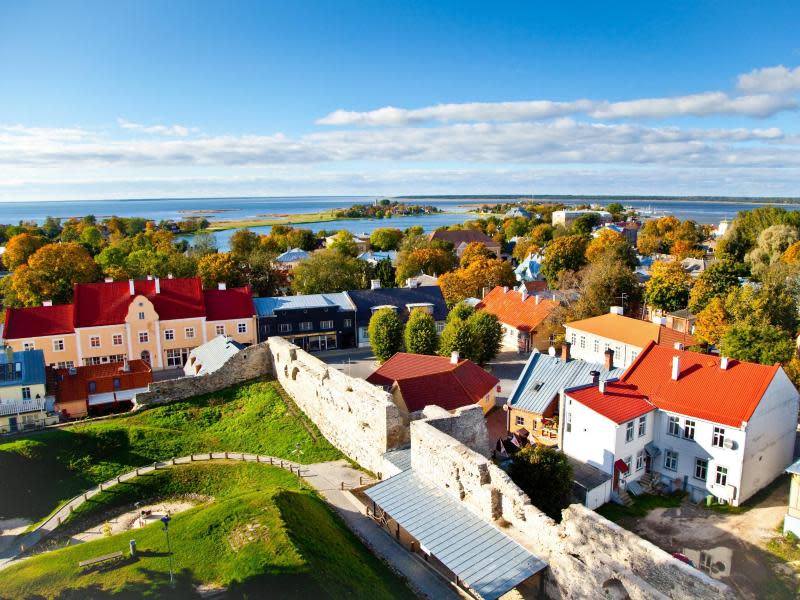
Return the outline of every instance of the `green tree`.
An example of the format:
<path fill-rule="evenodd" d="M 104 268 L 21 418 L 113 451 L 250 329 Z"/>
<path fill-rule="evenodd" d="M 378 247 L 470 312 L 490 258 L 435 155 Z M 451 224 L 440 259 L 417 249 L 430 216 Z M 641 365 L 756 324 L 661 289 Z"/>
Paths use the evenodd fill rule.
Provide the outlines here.
<path fill-rule="evenodd" d="M 390 308 L 385 308 L 375 311 L 371 317 L 368 328 L 368 333 L 373 353 L 379 362 L 383 363 L 397 353 L 403 351 L 403 326 L 396 312 Z"/>
<path fill-rule="evenodd" d="M 400 229 L 392 228 L 380 228 L 375 230 L 374 230 L 370 236 L 370 246 L 374 249 L 381 251 L 397 250 L 403 237 L 403 233 Z"/>
<path fill-rule="evenodd" d="M 621 305 L 621 299 L 624 294 L 626 307 L 638 303 L 641 298 L 641 287 L 633 271 L 624 261 L 620 261 L 612 251 L 603 254 L 579 273 L 578 281 L 579 297 L 575 304 L 572 317 L 576 319 L 581 319 L 608 313 L 610 306 Z"/>
<path fill-rule="evenodd" d="M 260 243 L 259 235 L 246 228 L 234 232 L 229 240 L 230 252 L 238 259 L 244 259 L 250 256 L 251 253 L 259 247 Z"/>
<path fill-rule="evenodd" d="M 375 278 L 380 279 L 381 286 L 387 288 L 396 287 L 396 271 L 392 264 L 390 259 L 386 258 L 379 261 L 375 267 L 374 274 Z"/>
<path fill-rule="evenodd" d="M 275 267 L 274 261 L 276 254 L 259 247 L 250 254 L 245 264 L 245 277 L 247 282 L 251 287 L 254 296 L 260 297 L 277 296 L 289 284 L 284 271 Z"/>
<path fill-rule="evenodd" d="M 786 331 L 772 325 L 764 324 L 735 323 L 728 330 L 722 339 L 721 348 L 722 355 L 740 360 L 768 365 L 788 361 L 797 353 L 793 338 Z"/>
<path fill-rule="evenodd" d="M 293 270 L 291 285 L 296 294 L 305 294 L 330 293 L 358 289 L 362 288 L 362 262 L 363 262 L 332 249 L 326 249 L 315 252 L 307 259 L 300 262 Z"/>
<path fill-rule="evenodd" d="M 455 305 L 449 312 L 446 318 L 446 323 L 450 323 L 452 321 L 457 319 L 465 321 L 476 311 L 472 306 L 462 302 Z"/>
<path fill-rule="evenodd" d="M 585 236 L 591 234 L 592 230 L 601 223 L 600 215 L 592 212 L 584 214 L 577 218 L 573 223 L 571 229 L 573 233 Z"/>
<path fill-rule="evenodd" d="M 431 314 L 421 309 L 414 309 L 411 313 L 405 327 L 405 335 L 404 335 L 406 351 L 412 353 L 430 355 L 436 354 L 439 342 L 435 322 Z"/>
<path fill-rule="evenodd" d="M 523 449 L 516 453 L 512 459 L 508 469 L 508 474 L 511 478 L 529 497 L 533 505 L 552 518 L 557 521 L 561 521 L 561 511 L 569 505 L 572 497 L 573 481 L 573 470 L 566 455 L 559 450 L 546 446 L 532 446 Z"/>
<path fill-rule="evenodd" d="M 358 253 L 358 247 L 355 241 L 352 233 L 346 230 L 341 230 L 335 235 L 333 240 L 328 244 L 328 248 L 335 250 L 345 255 L 355 257 Z"/>
<path fill-rule="evenodd" d="M 105 245 L 105 240 L 101 232 L 96 226 L 88 226 L 83 228 L 79 239 L 81 244 L 93 255 L 95 255 L 99 253 Z"/>
<path fill-rule="evenodd" d="M 690 277 L 683 269 L 680 263 L 676 261 L 670 262 L 655 262 L 651 269 L 651 278 L 645 285 L 644 299 L 648 305 L 654 308 L 669 312 L 687 307 L 690 285 Z"/>
<path fill-rule="evenodd" d="M 47 216 L 42 226 L 42 229 L 45 235 L 52 240 L 57 239 L 61 232 L 61 228 L 60 219 L 55 218 L 51 216 Z"/>
<path fill-rule="evenodd" d="M 216 253 L 218 250 L 216 239 L 213 234 L 206 232 L 202 232 L 194 235 L 192 239 L 192 244 L 190 248 L 190 253 L 198 259 L 206 255 Z"/>
<path fill-rule="evenodd" d="M 473 336 L 472 328 L 468 325 L 467 321 L 457 318 L 449 319 L 440 337 L 439 354 L 443 356 L 450 356 L 453 351 L 457 351 L 462 358 L 469 358 L 469 356 L 475 349 L 476 341 Z"/>
<path fill-rule="evenodd" d="M 697 314 L 705 308 L 714 297 L 724 298 L 732 289 L 739 286 L 739 269 L 736 264 L 728 260 L 721 260 L 713 263 L 700 274 L 691 290 L 688 305 L 691 312 Z"/>
<path fill-rule="evenodd" d="M 480 365 L 484 365 L 494 359 L 499 352 L 501 345 L 503 333 L 502 326 L 495 315 L 482 311 L 475 311 L 466 321 L 467 325 L 471 332 L 471 336 L 475 342 L 475 348 L 466 356 Z"/>
<path fill-rule="evenodd" d="M 606 208 L 607 212 L 611 213 L 612 217 L 615 221 L 619 221 L 624 217 L 625 211 L 624 206 L 620 203 L 615 202 L 609 204 Z"/>
<path fill-rule="evenodd" d="M 588 240 L 582 235 L 572 235 L 556 239 L 547 246 L 541 266 L 541 272 L 551 288 L 556 288 L 559 276 L 565 271 L 577 271 L 586 263 L 585 254 Z"/>

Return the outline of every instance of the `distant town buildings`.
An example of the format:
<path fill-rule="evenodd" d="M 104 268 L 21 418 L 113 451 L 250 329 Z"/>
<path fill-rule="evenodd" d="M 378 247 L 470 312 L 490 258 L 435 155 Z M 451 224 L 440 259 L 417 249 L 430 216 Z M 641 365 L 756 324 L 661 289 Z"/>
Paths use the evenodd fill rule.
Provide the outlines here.
<path fill-rule="evenodd" d="M 492 253 L 499 258 L 502 250 L 501 245 L 490 237 L 480 231 L 472 229 L 463 229 L 459 230 L 438 230 L 429 235 L 431 240 L 440 240 L 452 243 L 457 257 L 460 258 L 467 247 L 471 243 L 481 243 Z"/>
<path fill-rule="evenodd" d="M 574 209 L 572 210 L 557 210 L 552 213 L 552 224 L 556 226 L 560 225 L 566 228 L 570 228 L 578 218 L 588 214 L 594 214 L 598 216 L 601 223 L 610 223 L 612 220 L 612 214 L 603 210 L 582 209 L 580 210 Z"/>

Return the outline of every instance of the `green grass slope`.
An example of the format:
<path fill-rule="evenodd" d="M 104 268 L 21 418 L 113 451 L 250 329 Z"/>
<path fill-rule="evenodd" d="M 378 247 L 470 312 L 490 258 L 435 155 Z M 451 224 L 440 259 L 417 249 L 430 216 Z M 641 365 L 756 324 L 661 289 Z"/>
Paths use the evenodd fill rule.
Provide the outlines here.
<path fill-rule="evenodd" d="M 298 478 L 277 468 L 249 463 L 196 463 L 158 471 L 125 483 L 94 498 L 74 519 L 91 526 L 102 523 L 107 512 L 133 506 L 131 502 L 194 493 L 212 496 L 215 500 L 174 516 L 169 527 L 176 581 L 174 589 L 169 582 L 169 558 L 163 527 L 158 524 L 43 554 L 26 560 L 5 570 L 0 578 L 0 598 L 199 598 L 197 586 L 226 587 L 228 598 L 414 598 L 407 587 L 361 544 L 315 493 Z M 129 539 L 137 540 L 138 558 L 127 559 L 102 570 L 82 570 L 77 562 L 120 550 L 127 553 Z"/>
<path fill-rule="evenodd" d="M 6 483 L 0 498 L 0 518 L 22 517 L 38 520 L 48 515 L 63 501 L 99 483 L 137 467 L 157 461 L 205 451 L 226 451 L 256 453 L 290 459 L 297 462 L 308 463 L 338 459 L 343 457 L 323 436 L 274 381 L 256 381 L 228 388 L 224 391 L 154 408 L 108 420 L 48 432 L 0 444 L 0 470 Z"/>

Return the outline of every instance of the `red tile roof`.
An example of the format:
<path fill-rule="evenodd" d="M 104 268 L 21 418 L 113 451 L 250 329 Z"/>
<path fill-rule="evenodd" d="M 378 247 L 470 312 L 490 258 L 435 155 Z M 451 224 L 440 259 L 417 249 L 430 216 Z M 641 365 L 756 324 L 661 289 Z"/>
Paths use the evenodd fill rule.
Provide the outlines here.
<path fill-rule="evenodd" d="M 210 321 L 246 318 L 253 317 L 256 313 L 252 297 L 251 288 L 248 286 L 223 290 L 216 289 L 206 290 L 203 293 L 206 309 L 206 318 Z"/>
<path fill-rule="evenodd" d="M 130 292 L 130 286 L 128 281 L 81 284 L 75 286 L 74 303 L 76 307 L 74 324 L 76 328 L 124 323 L 132 299 L 137 295 L 142 295 L 149 299 L 162 320 L 201 317 L 205 315 L 205 308 L 200 278 L 159 279 L 160 292 L 156 293 L 156 280 L 134 280 L 134 296 Z"/>
<path fill-rule="evenodd" d="M 429 405 L 434 405 L 450 410 L 478 402 L 498 384 L 499 380 L 471 361 L 464 359 L 455 364 L 451 363 L 450 358 L 404 353 L 397 353 L 366 379 L 376 385 L 390 386 L 397 382 L 409 412 L 415 412 Z"/>
<path fill-rule="evenodd" d="M 57 403 L 65 403 L 89 399 L 89 382 L 93 381 L 96 385 L 95 393 L 105 393 L 145 387 L 152 382 L 152 372 L 150 366 L 142 360 L 131 360 L 129 364 L 129 372 L 122 371 L 123 363 L 111 363 L 77 367 L 74 374 L 70 374 L 69 369 L 55 369 L 55 377 L 51 379 L 56 389 L 55 394 Z M 115 390 L 113 384 L 115 378 L 120 379 L 120 387 Z"/>
<path fill-rule="evenodd" d="M 500 244 L 482 232 L 477 230 L 469 229 L 463 229 L 461 230 L 441 230 L 431 233 L 429 237 L 432 240 L 437 239 L 450 242 L 457 246 L 463 243 L 467 244 L 477 242 L 493 247 L 499 247 Z"/>
<path fill-rule="evenodd" d="M 780 368 L 779 364 L 768 366 L 729 359 L 726 370 L 720 368 L 720 357 L 673 349 L 651 343 L 643 351 L 622 376 L 621 381 L 635 386 L 661 409 L 735 427 L 741 427 L 742 423 L 749 420 L 774 377 Z M 675 381 L 671 379 L 673 357 L 679 357 L 680 363 L 679 378 Z"/>
<path fill-rule="evenodd" d="M 700 344 L 699 340 L 689 333 L 681 332 L 664 326 L 660 326 L 659 329 L 658 344 L 664 346 L 674 348 L 675 343 L 681 343 L 684 347 L 695 346 Z"/>
<path fill-rule="evenodd" d="M 635 385 L 613 382 L 606 382 L 606 388 L 604 393 L 600 393 L 599 386 L 594 384 L 571 390 L 567 392 L 568 396 L 599 414 L 619 424 L 629 421 L 656 409 L 638 389 Z"/>
<path fill-rule="evenodd" d="M 34 337 L 64 334 L 73 332 L 73 305 L 64 305 L 44 306 L 25 308 L 7 309 L 5 318 L 4 339 L 25 339 Z"/>
<path fill-rule="evenodd" d="M 506 290 L 498 285 L 477 305 L 477 308 L 495 315 L 501 322 L 514 327 L 518 330 L 532 332 L 542 323 L 559 304 L 554 300 L 539 299 L 537 305 L 537 297 L 530 295 L 523 301 L 521 292 L 511 289 Z"/>

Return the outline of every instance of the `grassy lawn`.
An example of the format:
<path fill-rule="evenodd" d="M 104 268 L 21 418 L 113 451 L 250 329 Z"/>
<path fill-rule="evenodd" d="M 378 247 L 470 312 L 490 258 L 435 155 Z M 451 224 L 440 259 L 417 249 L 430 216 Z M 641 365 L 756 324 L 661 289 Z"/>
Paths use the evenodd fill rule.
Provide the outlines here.
<path fill-rule="evenodd" d="M 321 434 L 274 381 L 256 381 L 229 388 L 223 391 L 103 421 L 48 432 L 0 444 L 0 469 L 6 486 L 0 497 L 0 518 L 21 517 L 39 520 L 51 513 L 59 504 L 86 489 L 120 474 L 155 461 L 206 451 L 227 451 L 265 454 L 307 463 L 339 459 L 343 456 Z"/>
<path fill-rule="evenodd" d="M 43 554 L 6 569 L 0 579 L 0 598 L 197 598 L 196 585 L 226 587 L 230 598 L 414 598 L 406 586 L 363 546 L 312 490 L 288 472 L 263 465 L 235 463 L 193 464 L 162 470 L 127 482 L 92 500 L 79 518 L 86 523 L 102 523 L 104 514 L 110 509 L 130 506 L 132 501 L 196 493 L 214 497 L 212 502 L 175 515 L 169 527 L 176 584 L 174 590 L 169 584 L 169 556 L 163 527 L 158 524 Z M 116 551 L 124 551 L 126 559 L 100 570 L 81 570 L 77 562 Z M 138 558 L 128 558 L 128 540 L 137 540 Z"/>
<path fill-rule="evenodd" d="M 638 518 L 646 516 L 650 511 L 656 508 L 672 508 L 679 507 L 686 493 L 678 491 L 665 495 L 644 494 L 637 497 L 631 496 L 633 503 L 630 507 L 620 505 L 610 502 L 598 508 L 596 512 L 608 519 L 616 523 L 628 518 L 634 517 Z"/>

